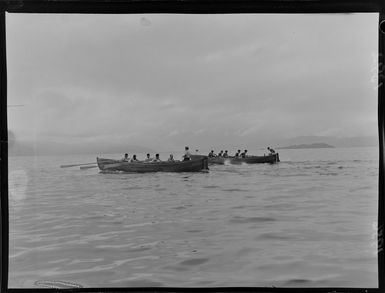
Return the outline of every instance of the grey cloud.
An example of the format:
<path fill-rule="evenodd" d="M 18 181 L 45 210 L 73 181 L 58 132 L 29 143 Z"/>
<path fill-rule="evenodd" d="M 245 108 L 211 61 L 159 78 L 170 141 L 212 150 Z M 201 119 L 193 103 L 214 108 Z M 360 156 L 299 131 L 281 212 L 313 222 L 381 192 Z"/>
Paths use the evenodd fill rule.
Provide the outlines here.
<path fill-rule="evenodd" d="M 106 15 L 7 15 L 7 27 L 9 82 L 9 101 L 17 103 L 32 104 L 33 111 L 20 110 L 18 115 L 15 109 L 10 116 L 10 128 L 20 134 L 30 121 L 34 121 L 35 129 L 42 136 L 73 136 L 73 140 L 126 140 L 144 144 L 174 146 L 184 145 L 187 141 L 200 145 L 238 141 L 242 144 L 257 143 L 262 138 L 295 135 L 312 135 L 318 133 L 344 133 L 349 136 L 359 135 L 366 130 L 376 133 L 376 92 L 371 81 L 373 74 L 373 52 L 377 51 L 376 29 L 378 16 L 367 14 L 347 15 Z"/>

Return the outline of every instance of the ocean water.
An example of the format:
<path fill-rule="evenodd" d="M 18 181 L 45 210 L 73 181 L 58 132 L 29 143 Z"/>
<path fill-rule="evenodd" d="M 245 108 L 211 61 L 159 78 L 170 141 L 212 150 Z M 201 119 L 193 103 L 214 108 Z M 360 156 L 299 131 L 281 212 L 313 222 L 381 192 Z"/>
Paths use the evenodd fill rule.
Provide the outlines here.
<path fill-rule="evenodd" d="M 229 286 L 288 287 L 378 287 L 376 235 L 378 200 L 378 148 L 336 148 L 332 149 L 280 150 L 281 163 L 275 164 L 211 166 L 208 173 L 101 174 L 98 169 L 60 168 L 59 165 L 95 161 L 95 155 L 83 156 L 37 157 L 9 157 L 9 205 L 10 221 L 9 288 L 67 287 L 136 287 L 140 286 L 215 287 Z M 120 153 L 103 157 L 120 158 Z"/>

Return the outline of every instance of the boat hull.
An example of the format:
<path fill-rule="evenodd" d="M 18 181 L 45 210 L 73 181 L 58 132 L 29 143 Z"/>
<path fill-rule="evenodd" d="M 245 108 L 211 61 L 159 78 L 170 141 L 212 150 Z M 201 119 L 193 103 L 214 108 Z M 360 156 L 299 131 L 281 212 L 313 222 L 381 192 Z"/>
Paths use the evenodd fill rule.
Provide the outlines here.
<path fill-rule="evenodd" d="M 249 164 L 264 163 L 275 163 L 280 162 L 278 153 L 274 154 L 265 156 L 248 156 L 245 158 L 231 158 L 230 163 L 233 164 L 240 164 L 245 163 Z"/>
<path fill-rule="evenodd" d="M 97 162 L 98 166 L 101 171 L 119 171 L 133 173 L 163 172 L 196 172 L 208 170 L 208 162 L 207 158 L 203 158 L 195 160 L 186 161 L 168 162 L 124 162 L 117 160 L 107 159 L 101 158 L 97 158 Z"/>
<path fill-rule="evenodd" d="M 280 162 L 278 153 L 274 154 L 265 156 L 248 156 L 245 158 L 230 157 L 226 158 L 222 157 L 208 157 L 208 163 L 211 164 L 224 164 L 228 163 L 233 164 L 240 164 L 244 163 L 248 164 L 265 163 L 275 163 Z M 202 158 L 208 156 L 198 155 L 194 155 L 193 154 L 192 159 L 197 159 Z"/>

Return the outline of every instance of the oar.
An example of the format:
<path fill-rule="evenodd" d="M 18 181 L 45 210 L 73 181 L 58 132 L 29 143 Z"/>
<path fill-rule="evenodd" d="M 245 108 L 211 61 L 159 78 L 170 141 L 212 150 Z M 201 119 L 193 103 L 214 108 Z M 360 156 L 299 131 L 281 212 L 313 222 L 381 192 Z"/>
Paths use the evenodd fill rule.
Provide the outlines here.
<path fill-rule="evenodd" d="M 99 167 L 97 165 L 93 165 L 91 166 L 81 166 L 80 169 L 83 170 L 93 168 Z"/>
<path fill-rule="evenodd" d="M 78 164 L 64 165 L 59 166 L 62 168 L 72 167 L 86 165 L 97 164 L 94 162 L 90 163 L 86 163 Z"/>

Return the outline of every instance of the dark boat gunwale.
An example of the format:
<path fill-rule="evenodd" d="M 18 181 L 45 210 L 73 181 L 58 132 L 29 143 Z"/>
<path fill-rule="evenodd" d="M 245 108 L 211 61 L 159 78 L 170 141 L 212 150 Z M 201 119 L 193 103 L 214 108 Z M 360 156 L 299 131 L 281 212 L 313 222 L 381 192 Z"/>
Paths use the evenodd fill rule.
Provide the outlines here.
<path fill-rule="evenodd" d="M 191 172 L 208 171 L 208 158 L 202 158 L 198 160 L 167 162 L 169 161 L 151 162 L 145 162 L 141 161 L 135 162 L 127 162 L 119 160 L 101 158 L 97 157 L 97 162 L 98 166 L 101 171 L 119 171 L 131 173 L 137 173 L 160 172 Z"/>
<path fill-rule="evenodd" d="M 240 164 L 244 163 L 248 164 L 265 163 L 271 163 L 271 164 L 275 163 L 280 162 L 279 155 L 278 153 L 273 153 L 275 154 L 271 154 L 262 156 L 253 156 L 255 155 L 244 157 L 246 158 L 237 157 L 233 156 L 225 158 L 226 157 L 209 157 L 205 155 L 193 155 L 192 158 L 199 159 L 197 158 L 207 157 L 208 159 L 208 163 L 211 164 L 225 164 L 226 161 L 230 163 L 231 164 Z"/>

